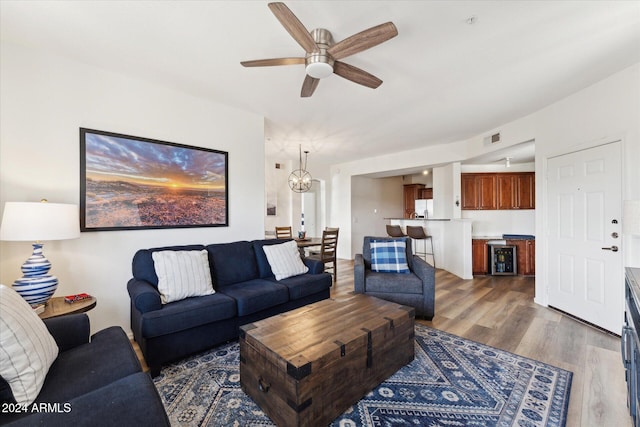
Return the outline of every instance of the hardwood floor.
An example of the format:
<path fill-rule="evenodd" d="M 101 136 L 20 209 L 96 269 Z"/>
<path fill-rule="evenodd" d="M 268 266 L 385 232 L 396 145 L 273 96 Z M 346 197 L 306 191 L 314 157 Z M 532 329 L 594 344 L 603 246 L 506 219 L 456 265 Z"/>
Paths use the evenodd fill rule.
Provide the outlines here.
<path fill-rule="evenodd" d="M 533 303 L 535 279 L 531 277 L 487 276 L 465 281 L 443 270 L 436 270 L 436 287 L 435 316 L 432 321 L 416 320 L 426 325 L 517 354 L 544 362 L 573 372 L 567 427 L 598 427 L 611 426 L 622 427 L 631 426 L 632 422 L 627 409 L 625 376 L 620 355 L 620 339 L 579 322 L 554 310 Z M 338 279 L 332 290 L 332 295 L 353 291 L 353 261 L 338 260 Z"/>
<path fill-rule="evenodd" d="M 432 321 L 416 320 L 429 326 L 508 351 L 572 371 L 573 376 L 567 427 L 602 427 L 607 426 L 626 427 L 632 424 L 626 405 L 626 387 L 620 352 L 620 338 L 608 334 L 581 323 L 554 310 L 534 304 L 534 277 L 479 277 L 472 280 L 463 280 L 443 270 L 437 270 L 435 311 L 436 315 Z M 353 260 L 338 260 L 338 277 L 331 290 L 332 296 L 353 291 Z M 143 365 L 146 369 L 139 347 L 133 342 L 134 347 Z"/>

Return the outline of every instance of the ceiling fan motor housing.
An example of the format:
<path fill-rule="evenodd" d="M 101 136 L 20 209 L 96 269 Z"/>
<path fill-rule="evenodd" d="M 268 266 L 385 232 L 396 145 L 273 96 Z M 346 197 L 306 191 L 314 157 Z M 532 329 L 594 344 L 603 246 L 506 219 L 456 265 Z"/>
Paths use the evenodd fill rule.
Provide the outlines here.
<path fill-rule="evenodd" d="M 318 52 L 308 52 L 305 58 L 306 74 L 314 78 L 319 79 L 330 76 L 333 72 L 334 59 L 327 53 L 327 49 L 334 43 L 331 33 L 327 30 L 322 28 L 318 28 L 311 31 L 311 35 L 315 41 L 318 47 Z"/>

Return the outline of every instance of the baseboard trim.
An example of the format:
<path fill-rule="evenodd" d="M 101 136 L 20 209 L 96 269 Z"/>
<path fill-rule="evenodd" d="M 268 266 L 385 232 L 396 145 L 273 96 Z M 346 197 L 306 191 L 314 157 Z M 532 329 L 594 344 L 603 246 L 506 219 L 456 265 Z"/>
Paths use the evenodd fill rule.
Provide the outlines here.
<path fill-rule="evenodd" d="M 578 322 L 595 329 L 599 331 L 615 337 L 620 338 L 621 336 L 620 334 L 614 333 L 610 331 L 587 321 L 576 316 L 564 311 L 550 305 L 549 304 L 548 308 L 552 309 Z"/>

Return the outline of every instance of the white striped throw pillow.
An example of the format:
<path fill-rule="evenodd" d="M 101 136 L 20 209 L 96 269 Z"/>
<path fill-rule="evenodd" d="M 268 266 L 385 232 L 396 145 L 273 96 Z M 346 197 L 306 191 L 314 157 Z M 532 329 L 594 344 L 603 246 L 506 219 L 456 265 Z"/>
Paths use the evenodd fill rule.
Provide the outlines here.
<path fill-rule="evenodd" d="M 161 300 L 163 304 L 172 302 L 195 296 L 209 295 L 215 293 L 212 283 L 211 274 L 206 250 L 196 251 L 158 251 L 152 253 L 155 271 L 158 278 L 158 289 L 161 295 Z"/>
<path fill-rule="evenodd" d="M 57 344 L 42 321 L 27 302 L 16 292 L 11 288 L 0 284 L 0 375 L 9 385 L 17 403 L 21 405 L 29 405 L 36 399 L 43 385 L 46 376 L 51 365 L 55 360 L 59 351 Z"/>
<path fill-rule="evenodd" d="M 272 271 L 276 279 L 279 280 L 298 275 L 307 273 L 309 269 L 302 261 L 300 255 L 296 242 L 292 240 L 281 244 L 267 245 L 263 246 L 264 251 Z"/>

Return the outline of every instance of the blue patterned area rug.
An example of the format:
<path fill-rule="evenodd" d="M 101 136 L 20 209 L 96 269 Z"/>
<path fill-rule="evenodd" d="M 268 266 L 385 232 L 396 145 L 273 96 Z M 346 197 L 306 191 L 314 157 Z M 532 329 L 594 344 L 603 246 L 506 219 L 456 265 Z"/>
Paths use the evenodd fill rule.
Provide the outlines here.
<path fill-rule="evenodd" d="M 571 372 L 421 325 L 416 323 L 415 360 L 398 371 L 334 421 L 331 426 L 341 427 L 362 426 L 426 426 L 430 427 L 485 426 L 513 427 L 565 426 L 572 378 Z M 272 422 L 240 388 L 239 361 L 239 343 L 235 341 L 166 367 L 154 380 L 173 426 L 275 426 Z"/>

